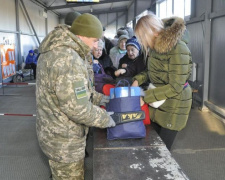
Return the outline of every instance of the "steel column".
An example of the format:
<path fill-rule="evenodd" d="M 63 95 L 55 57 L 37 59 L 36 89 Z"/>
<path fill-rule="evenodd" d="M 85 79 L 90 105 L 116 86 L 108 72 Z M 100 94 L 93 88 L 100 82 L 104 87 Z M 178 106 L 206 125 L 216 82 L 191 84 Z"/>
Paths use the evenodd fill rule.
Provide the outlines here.
<path fill-rule="evenodd" d="M 212 0 L 207 0 L 205 1 L 206 5 L 206 10 L 205 15 L 206 13 L 205 24 L 205 30 L 204 47 L 204 69 L 203 92 L 203 96 L 202 111 L 208 110 L 208 109 L 203 102 L 208 101 L 209 89 L 209 75 L 210 63 L 211 45 L 211 19 L 207 16 L 211 13 L 212 9 Z"/>
<path fill-rule="evenodd" d="M 20 28 L 19 13 L 19 1 L 21 0 L 15 0 L 16 8 L 15 6 L 16 14 L 16 28 L 17 32 L 18 32 L 16 36 L 17 36 L 17 54 L 18 52 L 17 56 L 18 60 L 18 65 L 22 64 L 21 49 L 21 39 Z"/>
<path fill-rule="evenodd" d="M 116 32 L 118 29 L 118 11 L 116 14 Z"/>
<path fill-rule="evenodd" d="M 133 25 L 133 29 L 136 25 L 136 21 L 137 11 L 137 0 L 134 0 L 134 14 Z"/>
<path fill-rule="evenodd" d="M 47 37 L 48 31 L 48 15 L 46 19 L 45 17 L 45 31 Z M 48 12 L 47 10 L 46 14 Z"/>

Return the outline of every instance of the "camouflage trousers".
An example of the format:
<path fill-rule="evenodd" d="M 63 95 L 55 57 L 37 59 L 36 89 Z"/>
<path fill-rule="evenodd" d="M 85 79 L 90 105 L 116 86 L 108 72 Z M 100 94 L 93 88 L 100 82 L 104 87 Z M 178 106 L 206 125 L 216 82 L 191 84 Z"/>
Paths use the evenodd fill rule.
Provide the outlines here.
<path fill-rule="evenodd" d="M 50 160 L 49 159 L 49 164 L 51 169 L 52 175 L 53 180 L 84 180 L 84 159 L 81 160 L 77 162 L 71 163 L 65 163 L 57 162 Z"/>

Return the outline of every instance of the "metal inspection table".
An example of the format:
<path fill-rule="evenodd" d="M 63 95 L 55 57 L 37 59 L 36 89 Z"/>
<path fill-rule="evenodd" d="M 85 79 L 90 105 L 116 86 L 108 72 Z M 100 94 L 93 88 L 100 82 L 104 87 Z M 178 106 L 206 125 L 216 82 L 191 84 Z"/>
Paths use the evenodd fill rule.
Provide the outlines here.
<path fill-rule="evenodd" d="M 161 139 L 155 131 L 151 126 L 146 126 L 146 138 L 142 139 L 115 140 L 111 141 L 107 140 L 106 134 L 107 134 L 106 129 L 101 129 L 95 128 L 93 132 L 94 139 L 93 146 L 93 180 L 155 180 L 160 179 L 167 180 L 165 179 L 178 180 L 188 180 L 188 178 L 183 172 L 178 164 L 171 155 L 171 154 L 164 144 Z"/>

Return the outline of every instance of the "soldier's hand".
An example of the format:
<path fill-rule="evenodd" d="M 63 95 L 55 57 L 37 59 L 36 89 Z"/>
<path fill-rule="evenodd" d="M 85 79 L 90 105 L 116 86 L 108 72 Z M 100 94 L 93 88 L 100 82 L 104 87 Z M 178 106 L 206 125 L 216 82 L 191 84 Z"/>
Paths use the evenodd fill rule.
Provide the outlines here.
<path fill-rule="evenodd" d="M 109 116 L 110 118 L 110 120 L 107 127 L 114 127 L 116 124 L 112 118 L 113 117 Z"/>
<path fill-rule="evenodd" d="M 106 113 L 110 116 L 114 114 L 114 112 L 110 111 Z"/>
<path fill-rule="evenodd" d="M 105 106 L 106 108 L 106 103 L 108 103 L 110 99 L 110 97 L 108 96 L 103 95 L 103 96 L 100 102 L 100 106 Z"/>

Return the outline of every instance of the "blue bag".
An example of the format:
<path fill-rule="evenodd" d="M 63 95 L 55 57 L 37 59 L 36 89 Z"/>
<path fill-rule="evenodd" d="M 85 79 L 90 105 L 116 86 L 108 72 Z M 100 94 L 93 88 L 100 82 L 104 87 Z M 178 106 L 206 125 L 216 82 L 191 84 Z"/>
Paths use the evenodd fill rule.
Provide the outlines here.
<path fill-rule="evenodd" d="M 100 69 L 101 69 L 101 66 L 98 64 L 93 64 L 93 69 L 94 73 L 98 74 Z"/>
<path fill-rule="evenodd" d="M 117 87 L 116 89 L 112 88 L 110 90 L 110 99 L 113 99 L 114 97 L 114 92 L 112 91 L 116 91 L 115 92 L 116 97 L 126 97 L 130 94 L 127 93 L 129 92 L 128 89 L 129 87 Z M 131 96 L 140 96 L 140 87 L 130 87 L 131 90 Z"/>
<path fill-rule="evenodd" d="M 146 131 L 145 126 L 142 120 L 131 122 L 130 122 L 117 125 L 116 126 L 111 128 L 107 128 L 107 138 L 108 140 L 121 139 L 140 138 L 145 138 L 146 134 Z M 139 96 L 131 96 L 131 88 L 129 82 L 125 80 L 122 80 L 117 83 L 115 89 L 122 83 L 120 82 L 127 82 L 128 84 L 128 97 L 117 97 L 115 93 L 115 90 L 113 91 L 114 95 L 114 98 L 110 100 L 107 106 L 107 111 L 120 112 L 128 112 L 141 111 L 140 100 L 140 93 Z"/>
<path fill-rule="evenodd" d="M 124 79 L 123 79 L 118 82 L 113 90 L 110 90 L 110 97 L 113 97 L 113 99 L 110 99 L 109 103 L 107 105 L 107 111 L 120 112 L 128 112 L 139 111 L 141 110 L 140 101 L 140 91 L 139 89 L 139 94 L 135 96 L 131 96 L 131 89 L 130 85 L 128 81 Z M 128 87 L 127 89 L 123 88 L 123 90 L 129 91 L 128 92 L 124 94 L 128 94 L 128 96 L 126 97 L 116 96 L 119 94 L 115 93 L 121 89 L 122 88 L 118 86 L 122 84 L 123 83 L 127 83 Z"/>

